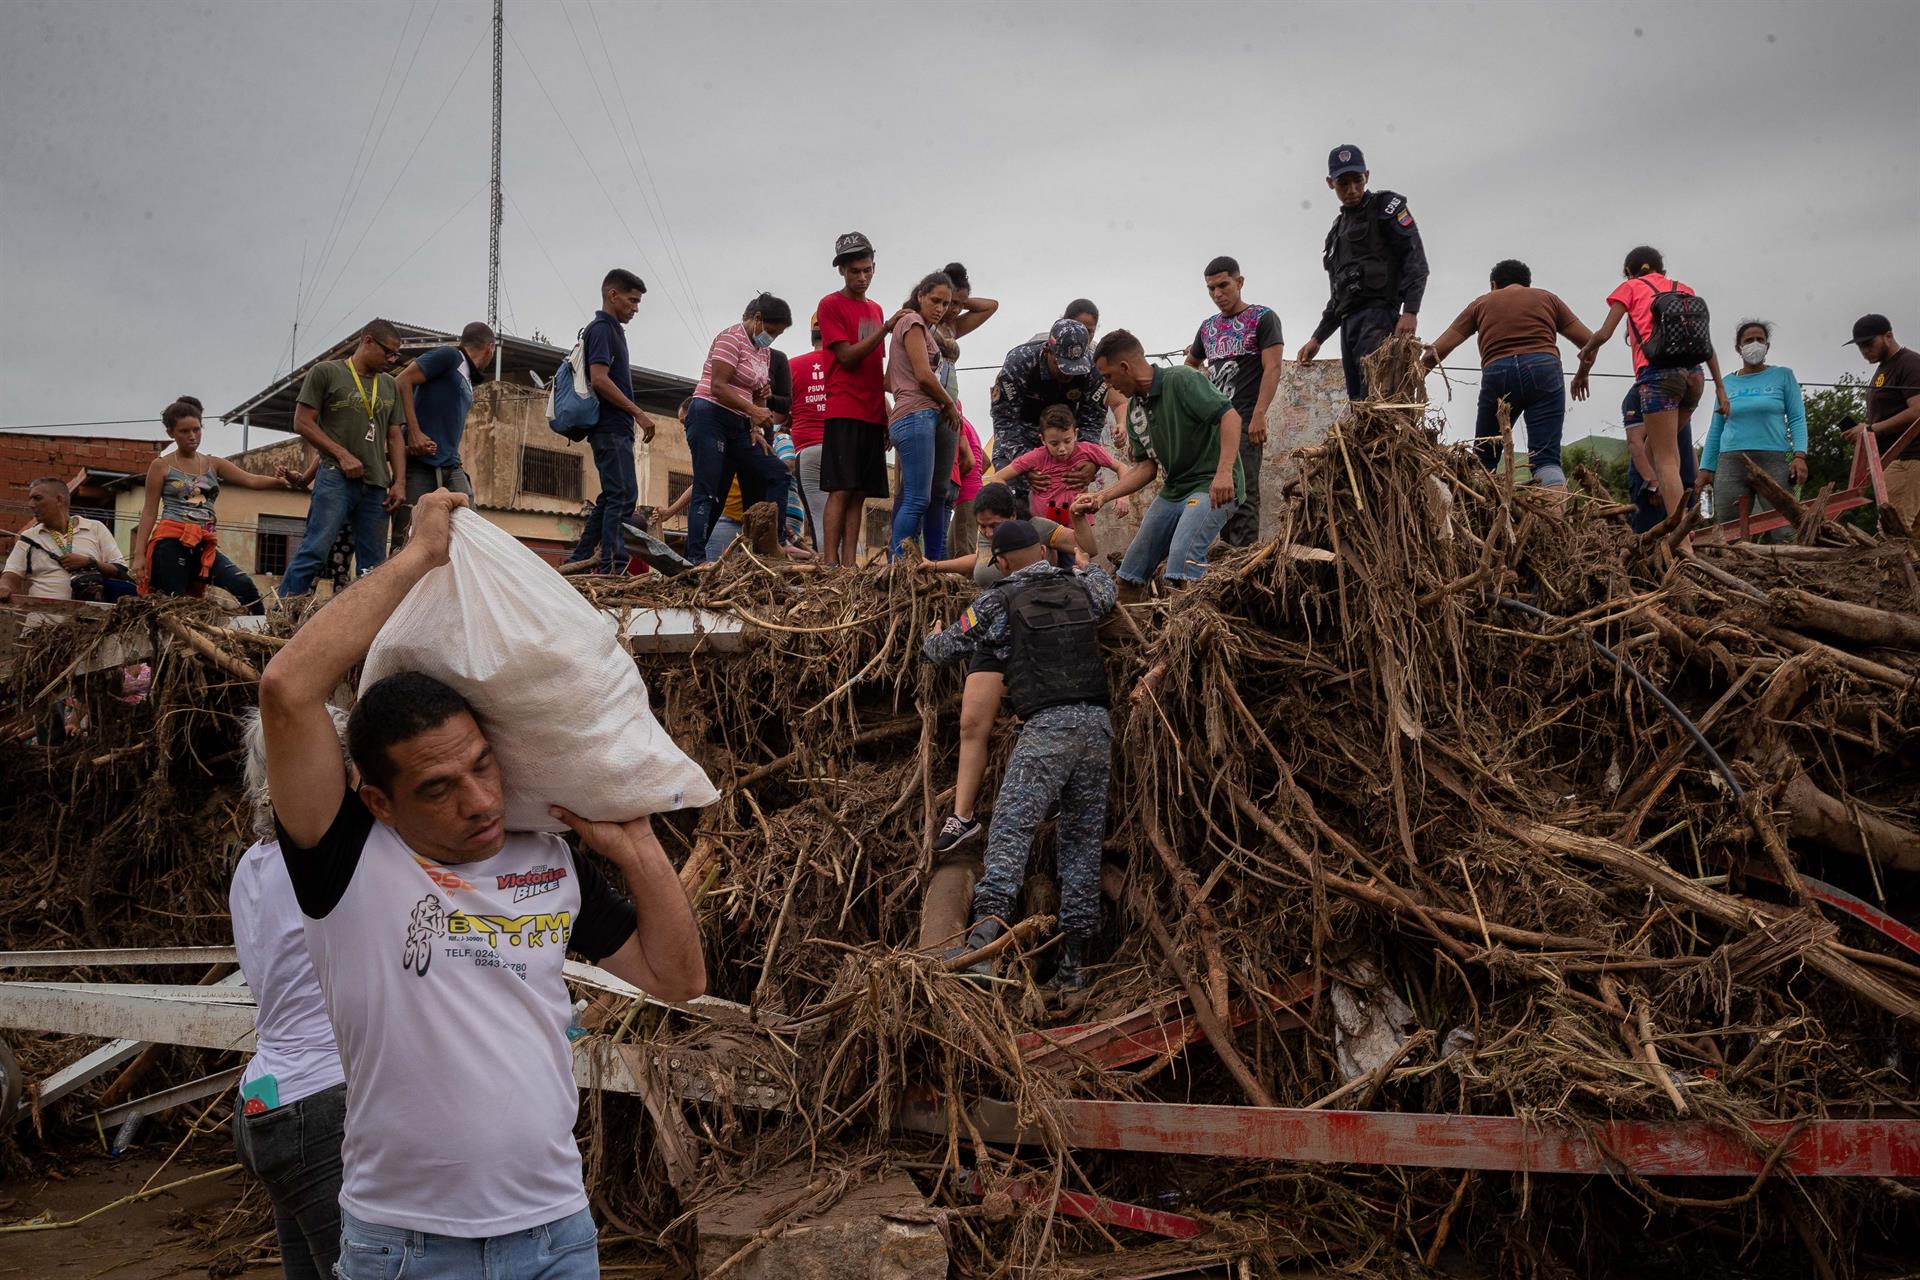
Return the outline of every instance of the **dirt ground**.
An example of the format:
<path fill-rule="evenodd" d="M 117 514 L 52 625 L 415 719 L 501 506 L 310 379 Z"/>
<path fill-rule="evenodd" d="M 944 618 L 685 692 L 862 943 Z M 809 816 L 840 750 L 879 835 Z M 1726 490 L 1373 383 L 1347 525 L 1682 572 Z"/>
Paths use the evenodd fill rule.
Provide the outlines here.
<path fill-rule="evenodd" d="M 205 1280 L 220 1247 L 207 1245 L 190 1223 L 220 1215 L 236 1202 L 246 1174 L 236 1172 L 195 1182 L 141 1202 L 120 1206 L 78 1225 L 55 1230 L 0 1232 L 0 1280 Z M 31 1177 L 0 1181 L 0 1228 L 49 1214 L 58 1222 L 73 1219 L 141 1189 L 165 1158 L 165 1151 L 136 1151 L 117 1161 L 101 1156 L 81 1157 L 63 1165 L 55 1177 L 43 1170 Z M 676 1274 L 640 1257 L 631 1245 L 607 1244 L 601 1247 L 603 1274 L 609 1277 L 662 1278 Z M 156 1185 L 219 1169 L 231 1159 L 210 1148 L 199 1160 L 185 1152 L 159 1175 Z M 274 1264 L 221 1273 L 243 1280 L 278 1280 L 280 1269 Z"/>
<path fill-rule="evenodd" d="M 238 1171 L 221 1177 L 210 1177 L 141 1202 L 117 1207 L 76 1226 L 61 1229 L 0 1233 L 0 1279 L 90 1280 L 109 1276 L 116 1280 L 197 1280 L 208 1275 L 207 1264 L 217 1250 L 204 1247 L 187 1223 L 204 1215 L 220 1212 L 235 1201 L 244 1175 Z M 13 1224 L 45 1214 L 64 1222 L 138 1191 L 165 1159 L 165 1151 L 135 1151 L 119 1161 L 100 1156 L 79 1158 L 63 1166 L 55 1177 L 44 1171 L 25 1179 L 0 1181 L 0 1223 Z M 196 1160 L 188 1152 L 160 1173 L 156 1185 L 218 1169 L 226 1162 L 212 1155 Z M 247 1280 L 263 1280 L 280 1275 L 277 1266 L 239 1272 Z"/>

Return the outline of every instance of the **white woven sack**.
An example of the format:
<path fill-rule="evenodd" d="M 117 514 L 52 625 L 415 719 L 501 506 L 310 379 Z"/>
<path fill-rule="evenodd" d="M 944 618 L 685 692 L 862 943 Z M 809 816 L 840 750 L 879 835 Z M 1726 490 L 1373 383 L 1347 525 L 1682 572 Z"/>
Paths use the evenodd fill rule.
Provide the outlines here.
<path fill-rule="evenodd" d="M 450 563 L 430 571 L 416 584 L 378 633 L 363 666 L 363 687 L 393 672 L 416 671 L 441 680 L 464 695 L 477 711 L 503 771 L 507 830 L 557 831 L 565 828 L 547 813 L 556 803 L 588 819 L 615 821 L 712 803 L 719 795 L 699 766 L 678 748 L 651 713 L 644 681 L 617 639 L 617 628 L 531 550 L 475 512 L 457 508 L 453 513 Z"/>

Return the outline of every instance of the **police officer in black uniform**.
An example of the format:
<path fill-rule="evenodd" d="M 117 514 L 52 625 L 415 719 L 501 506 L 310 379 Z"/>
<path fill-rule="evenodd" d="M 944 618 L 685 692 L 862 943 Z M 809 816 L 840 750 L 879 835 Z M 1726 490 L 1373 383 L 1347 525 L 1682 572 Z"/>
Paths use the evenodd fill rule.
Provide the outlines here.
<path fill-rule="evenodd" d="M 1056 863 L 1061 885 L 1060 926 L 1065 939 L 1051 985 L 1064 992 L 1083 987 L 1085 947 L 1100 918 L 1100 869 L 1110 774 L 1111 729 L 1106 672 L 1097 629 L 1115 605 L 1116 584 L 1104 570 L 1094 564 L 1077 571 L 1050 565 L 1038 534 L 1026 520 L 1003 521 L 994 531 L 990 551 L 1006 578 L 977 598 L 956 623 L 929 635 L 922 652 L 926 660 L 941 665 L 977 653 L 1005 664 L 1008 695 L 1023 725 L 995 800 L 983 876 L 975 891 L 967 950 L 977 950 L 1003 933 L 1022 885 L 1034 835 L 1057 800 Z M 991 960 L 976 966 L 978 973 L 991 974 Z"/>
<path fill-rule="evenodd" d="M 1389 191 L 1368 191 L 1369 174 L 1360 149 L 1344 144 L 1330 152 L 1328 184 L 1343 206 L 1324 243 L 1323 262 L 1330 278 L 1331 296 L 1311 339 L 1297 352 L 1300 363 L 1314 359 L 1326 338 L 1338 329 L 1341 335 L 1342 361 L 1349 398 L 1357 401 L 1367 395 L 1360 363 L 1391 335 L 1412 336 L 1430 270 L 1421 237 L 1403 196 Z"/>

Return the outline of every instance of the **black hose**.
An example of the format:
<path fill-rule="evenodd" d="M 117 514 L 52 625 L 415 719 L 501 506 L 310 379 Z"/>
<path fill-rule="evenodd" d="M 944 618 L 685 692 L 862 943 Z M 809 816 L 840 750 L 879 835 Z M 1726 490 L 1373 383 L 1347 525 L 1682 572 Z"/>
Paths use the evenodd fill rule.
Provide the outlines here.
<path fill-rule="evenodd" d="M 1589 643 L 1618 669 L 1628 675 L 1646 692 L 1651 695 L 1686 732 L 1728 784 L 1737 800 L 1744 802 L 1746 793 L 1728 766 L 1688 716 L 1641 672 L 1598 639 L 1589 628 L 1582 627 L 1582 633 Z M 1564 620 L 1525 602 L 1504 596 L 1494 596 L 1496 603 L 1552 623 L 1566 624 Z"/>

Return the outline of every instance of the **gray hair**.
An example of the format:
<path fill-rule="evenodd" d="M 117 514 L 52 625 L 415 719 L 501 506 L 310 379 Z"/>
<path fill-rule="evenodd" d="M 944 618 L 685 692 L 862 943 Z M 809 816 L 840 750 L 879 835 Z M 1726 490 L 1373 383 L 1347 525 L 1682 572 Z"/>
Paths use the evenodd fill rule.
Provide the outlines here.
<path fill-rule="evenodd" d="M 70 488 L 66 481 L 56 476 L 44 476 L 32 480 L 28 487 L 30 492 L 33 488 L 46 487 L 53 489 L 63 501 L 70 501 L 71 497 Z"/>
<path fill-rule="evenodd" d="M 245 750 L 244 778 L 247 801 L 250 809 L 254 834 L 259 841 L 270 841 L 276 838 L 275 822 L 269 789 L 264 734 L 258 708 L 250 708 L 243 714 L 243 742 Z M 343 764 L 346 760 L 346 730 L 348 713 L 329 704 L 327 710 L 332 719 L 341 743 Z"/>

